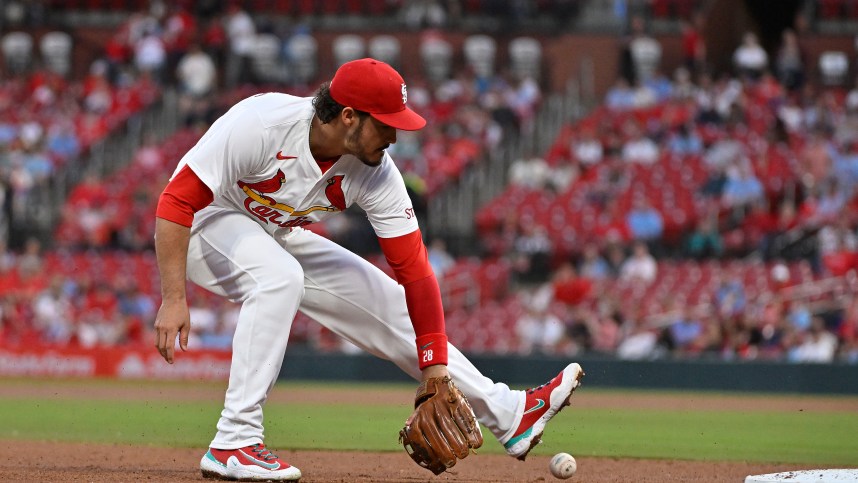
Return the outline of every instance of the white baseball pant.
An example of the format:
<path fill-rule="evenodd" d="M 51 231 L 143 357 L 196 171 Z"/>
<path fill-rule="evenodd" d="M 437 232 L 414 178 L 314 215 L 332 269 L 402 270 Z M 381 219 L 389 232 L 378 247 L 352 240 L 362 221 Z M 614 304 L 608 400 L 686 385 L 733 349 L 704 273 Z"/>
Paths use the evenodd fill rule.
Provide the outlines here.
<path fill-rule="evenodd" d="M 403 288 L 371 263 L 331 241 L 307 230 L 295 229 L 281 240 L 276 240 L 258 224 L 242 213 L 211 206 L 199 227 L 195 226 L 190 240 L 187 271 L 190 281 L 242 305 L 234 337 L 230 376 L 223 409 L 211 447 L 222 449 L 235 449 L 263 441 L 263 405 L 280 372 L 293 319 L 298 310 L 369 353 L 394 363 L 413 378 L 419 379 L 415 335 L 407 310 Z M 520 421 L 525 398 L 523 391 L 513 391 L 506 384 L 494 382 L 482 375 L 460 351 L 448 345 L 448 369 L 456 384 L 468 398 L 479 421 L 499 439 L 508 438 Z"/>

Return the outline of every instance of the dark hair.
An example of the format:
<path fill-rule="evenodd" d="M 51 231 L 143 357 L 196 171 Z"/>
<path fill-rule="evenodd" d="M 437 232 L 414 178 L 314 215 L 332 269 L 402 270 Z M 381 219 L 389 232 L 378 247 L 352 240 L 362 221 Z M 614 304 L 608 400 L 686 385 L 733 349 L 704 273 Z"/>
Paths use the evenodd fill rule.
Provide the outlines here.
<path fill-rule="evenodd" d="M 326 82 L 319 87 L 314 95 L 312 102 L 316 114 L 319 118 L 321 123 L 325 124 L 337 117 L 345 107 L 334 100 L 330 93 L 330 83 Z M 355 111 L 362 119 L 370 114 L 362 111 L 355 110 Z"/>

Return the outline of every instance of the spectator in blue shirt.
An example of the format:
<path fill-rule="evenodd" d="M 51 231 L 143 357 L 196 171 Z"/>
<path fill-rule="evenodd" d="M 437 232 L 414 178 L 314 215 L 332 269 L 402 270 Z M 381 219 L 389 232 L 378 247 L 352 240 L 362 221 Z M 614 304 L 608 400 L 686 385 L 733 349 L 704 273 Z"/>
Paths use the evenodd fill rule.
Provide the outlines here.
<path fill-rule="evenodd" d="M 702 140 L 693 127 L 686 124 L 681 124 L 677 130 L 670 135 L 667 143 L 667 147 L 670 152 L 679 155 L 693 155 L 700 154 L 703 150 L 703 144 Z"/>
<path fill-rule="evenodd" d="M 18 136 L 19 128 L 13 123 L 0 121 L 0 146 L 5 145 L 11 144 Z"/>
<path fill-rule="evenodd" d="M 656 71 L 653 76 L 647 79 L 643 83 L 643 85 L 653 91 L 656 97 L 656 101 L 660 103 L 669 100 L 673 94 L 673 85 L 670 79 L 661 71 Z"/>
<path fill-rule="evenodd" d="M 53 171 L 53 164 L 45 152 L 37 147 L 33 147 L 24 153 L 24 164 L 25 168 L 36 182 L 40 183 L 46 181 L 51 175 Z"/>
<path fill-rule="evenodd" d="M 619 110 L 628 110 L 634 108 L 636 102 L 634 90 L 632 90 L 625 78 L 619 77 L 614 84 L 608 91 L 606 95 L 605 102 L 608 108 Z"/>
<path fill-rule="evenodd" d="M 733 278 L 722 281 L 715 295 L 715 302 L 718 313 L 721 317 L 728 318 L 739 317 L 745 310 L 747 301 L 744 284 L 737 278 Z"/>
<path fill-rule="evenodd" d="M 49 152 L 65 161 L 72 158 L 78 154 L 80 149 L 80 143 L 73 124 L 67 120 L 63 120 L 51 126 L 48 131 L 47 136 L 46 146 Z"/>
<path fill-rule="evenodd" d="M 435 238 L 430 243 L 428 249 L 428 259 L 437 277 L 442 278 L 449 270 L 455 266 L 455 258 L 447 251 L 445 241 L 440 238 Z"/>
<path fill-rule="evenodd" d="M 651 206 L 649 202 L 643 197 L 638 197 L 635 201 L 632 210 L 627 214 L 626 221 L 630 230 L 634 240 L 643 241 L 651 241 L 661 238 L 664 228 L 664 223 L 663 218 L 660 212 Z"/>
<path fill-rule="evenodd" d="M 764 189 L 762 184 L 753 172 L 750 166 L 744 163 L 740 163 L 734 167 L 728 170 L 728 176 L 722 194 L 722 201 L 725 207 L 737 207 L 750 204 L 763 198 L 764 194 Z"/>
<path fill-rule="evenodd" d="M 593 280 L 601 280 L 609 278 L 613 276 L 613 271 L 610 265 L 600 254 L 598 248 L 595 244 L 589 244 L 584 247 L 582 255 L 582 259 L 578 269 L 580 276 L 586 278 Z"/>
<path fill-rule="evenodd" d="M 685 309 L 669 327 L 668 330 L 674 351 L 683 351 L 689 347 L 696 339 L 702 335 L 703 331 L 702 322 L 692 315 L 689 310 Z"/>

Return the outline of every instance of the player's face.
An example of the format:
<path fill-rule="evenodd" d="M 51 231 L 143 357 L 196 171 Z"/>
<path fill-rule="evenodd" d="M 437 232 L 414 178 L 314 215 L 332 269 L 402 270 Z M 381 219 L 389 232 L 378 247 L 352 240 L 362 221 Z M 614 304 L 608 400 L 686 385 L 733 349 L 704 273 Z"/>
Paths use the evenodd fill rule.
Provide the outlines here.
<path fill-rule="evenodd" d="M 361 116 L 356 126 L 351 129 L 346 138 L 346 148 L 363 163 L 369 166 L 379 166 L 384 155 L 384 151 L 392 144 L 396 142 L 396 129 L 389 126 L 369 116 Z"/>

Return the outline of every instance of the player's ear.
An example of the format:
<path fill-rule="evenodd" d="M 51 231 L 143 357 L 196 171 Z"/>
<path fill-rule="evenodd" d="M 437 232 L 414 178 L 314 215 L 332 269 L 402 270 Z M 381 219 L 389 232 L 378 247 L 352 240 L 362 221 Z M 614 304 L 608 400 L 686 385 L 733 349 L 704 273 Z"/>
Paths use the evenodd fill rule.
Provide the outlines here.
<path fill-rule="evenodd" d="M 357 111 L 350 107 L 344 107 L 340 114 L 340 118 L 342 122 L 345 127 L 351 127 L 359 122 L 359 116 Z"/>

